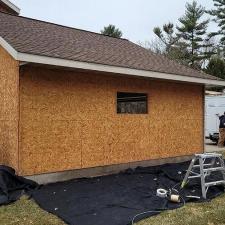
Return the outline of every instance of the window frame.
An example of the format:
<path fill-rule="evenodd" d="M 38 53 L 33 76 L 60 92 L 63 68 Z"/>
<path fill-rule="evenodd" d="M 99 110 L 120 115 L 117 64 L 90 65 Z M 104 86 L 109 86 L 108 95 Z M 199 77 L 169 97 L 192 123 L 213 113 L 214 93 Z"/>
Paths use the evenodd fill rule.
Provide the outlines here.
<path fill-rule="evenodd" d="M 138 92 L 122 91 L 117 91 L 116 94 L 116 113 L 119 115 L 148 115 L 149 113 L 149 96 L 148 92 Z M 139 112 L 131 113 L 127 112 L 123 113 L 118 111 L 118 95 L 121 94 L 131 94 L 132 96 L 132 94 L 136 95 L 134 94 L 140 95 L 137 97 L 141 97 L 142 94 L 144 96 L 146 100 L 145 101 L 145 112 L 143 112 L 137 113 Z"/>

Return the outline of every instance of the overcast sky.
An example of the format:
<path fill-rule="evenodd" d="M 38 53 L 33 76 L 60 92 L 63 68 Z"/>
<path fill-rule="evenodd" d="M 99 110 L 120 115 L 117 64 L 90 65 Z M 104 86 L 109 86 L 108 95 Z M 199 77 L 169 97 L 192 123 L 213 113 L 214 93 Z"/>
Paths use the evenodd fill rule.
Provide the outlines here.
<path fill-rule="evenodd" d="M 186 1 L 182 0 L 10 0 L 14 3 L 21 9 L 21 15 L 24 16 L 47 21 L 73 27 L 98 32 L 106 25 L 110 24 L 114 24 L 123 31 L 123 37 L 135 42 L 141 41 L 142 42 L 153 39 L 154 35 L 152 31 L 155 26 L 161 26 L 166 22 L 176 22 L 179 17 L 184 13 Z M 205 7 L 210 9 L 213 5 L 213 0 L 197 0 Z M 215 25 L 211 25 L 209 29 L 213 30 L 215 29 Z"/>

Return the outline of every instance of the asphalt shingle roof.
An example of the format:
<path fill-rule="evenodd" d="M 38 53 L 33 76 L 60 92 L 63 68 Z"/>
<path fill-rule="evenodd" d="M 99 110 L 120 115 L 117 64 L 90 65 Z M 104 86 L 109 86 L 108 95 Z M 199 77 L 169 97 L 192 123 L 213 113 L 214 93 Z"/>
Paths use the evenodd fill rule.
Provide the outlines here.
<path fill-rule="evenodd" d="M 27 18 L 23 17 L 0 13 L 0 36 L 10 44 L 13 48 L 19 52 L 64 59 L 85 62 L 129 68 L 141 70 L 160 72 L 179 75 L 202 78 L 208 79 L 219 80 L 218 78 L 206 74 L 182 65 L 163 56 L 156 54 L 125 39 L 114 38 L 99 34 L 87 31 L 72 28 L 50 23 Z"/>

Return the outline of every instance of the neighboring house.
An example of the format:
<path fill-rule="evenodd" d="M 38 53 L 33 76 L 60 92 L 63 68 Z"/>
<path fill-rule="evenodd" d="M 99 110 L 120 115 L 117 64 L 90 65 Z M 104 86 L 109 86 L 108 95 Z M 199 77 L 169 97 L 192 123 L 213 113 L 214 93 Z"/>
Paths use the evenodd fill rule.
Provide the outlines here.
<path fill-rule="evenodd" d="M 204 151 L 204 89 L 206 85 L 225 86 L 225 82 L 217 78 L 189 68 L 147 50 L 127 40 L 114 38 L 95 33 L 4 13 L 0 13 L 0 108 L 1 121 L 0 126 L 0 163 L 14 167 L 20 175 L 30 175 L 91 168 L 99 169 L 100 173 L 109 172 L 109 168 L 122 168 L 141 165 L 146 165 L 154 159 L 160 159 L 187 156 Z"/>

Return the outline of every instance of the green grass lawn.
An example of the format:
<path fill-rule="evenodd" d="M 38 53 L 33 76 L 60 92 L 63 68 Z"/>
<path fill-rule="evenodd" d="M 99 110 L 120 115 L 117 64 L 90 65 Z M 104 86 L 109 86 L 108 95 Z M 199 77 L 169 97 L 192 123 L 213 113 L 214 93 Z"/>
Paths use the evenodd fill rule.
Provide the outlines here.
<path fill-rule="evenodd" d="M 225 195 L 222 196 L 217 198 L 210 202 L 204 203 L 202 203 L 188 204 L 181 208 L 174 210 L 170 211 L 166 211 L 157 216 L 152 217 L 148 219 L 142 221 L 137 224 L 138 225 L 224 225 L 225 223 Z"/>
<path fill-rule="evenodd" d="M 144 220 L 138 223 L 137 225 L 225 225 L 225 194 L 224 196 L 219 197 L 208 203 L 194 204 L 188 204 L 182 208 L 170 211 L 166 211 L 157 216 L 152 217 Z M 40 209 L 35 202 L 24 197 L 22 199 L 10 205 L 0 207 L 0 224 L 3 225 L 65 225 L 62 221 L 56 217 Z"/>
<path fill-rule="evenodd" d="M 20 200 L 10 205 L 0 207 L 0 225 L 66 225 L 61 220 L 51 214 L 50 214 L 39 208 L 39 206 L 32 200 L 27 199 L 27 197 L 22 197 Z"/>

